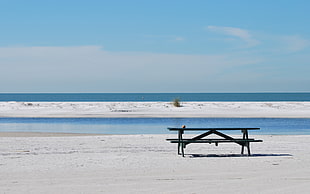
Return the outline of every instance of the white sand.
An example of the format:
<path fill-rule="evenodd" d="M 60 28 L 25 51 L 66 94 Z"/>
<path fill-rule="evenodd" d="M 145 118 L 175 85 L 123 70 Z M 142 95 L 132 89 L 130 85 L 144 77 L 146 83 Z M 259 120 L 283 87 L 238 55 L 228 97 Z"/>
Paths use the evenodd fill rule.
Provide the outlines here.
<path fill-rule="evenodd" d="M 183 102 L 181 107 L 174 107 L 171 102 L 0 102 L 0 117 L 232 117 L 241 117 L 245 118 L 254 117 L 267 118 L 265 117 L 280 118 L 310 118 L 310 102 Z"/>
<path fill-rule="evenodd" d="M 310 193 L 310 136 L 252 136 L 264 140 L 264 143 L 251 143 L 253 157 L 241 157 L 237 155 L 240 151 L 240 146 L 233 144 L 221 144 L 217 147 L 209 144 L 196 144 L 187 146 L 186 153 L 201 154 L 205 157 L 192 157 L 188 154 L 184 159 L 176 154 L 176 145 L 166 142 L 165 138 L 175 137 L 175 133 L 171 135 L 125 135 L 54 137 L 26 137 L 0 137 L 0 193 L 10 194 L 15 193 L 43 193 L 47 194 L 62 193 L 68 194 L 73 193 L 184 193 L 281 193 Z"/>
<path fill-rule="evenodd" d="M 176 154 L 176 145 L 166 142 L 166 138 L 176 137 L 176 134 L 170 135 L 120 135 L 74 136 L 70 134 L 16 133 L 0 133 L 0 193 L 10 194 L 14 193 L 43 193 L 47 194 L 62 193 L 175 193 L 277 193 L 310 193 L 310 135 L 294 136 L 253 136 L 258 139 L 263 139 L 264 143 L 251 143 L 253 157 L 240 157 L 240 146 L 233 144 L 221 144 L 217 147 L 209 144 L 199 144 L 189 145 L 185 152 L 189 155 L 184 158 Z M 310 102 L 190 102 L 182 103 L 182 107 L 173 107 L 170 102 L 68 102 L 0 102 L 0 117 L 239 117 L 310 118 Z M 189 154 L 201 154 L 199 158 Z"/>

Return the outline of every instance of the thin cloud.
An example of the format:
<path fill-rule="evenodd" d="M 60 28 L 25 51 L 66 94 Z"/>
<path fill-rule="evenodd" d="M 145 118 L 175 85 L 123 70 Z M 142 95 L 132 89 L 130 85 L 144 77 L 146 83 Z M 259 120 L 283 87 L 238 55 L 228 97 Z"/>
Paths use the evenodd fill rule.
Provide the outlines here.
<path fill-rule="evenodd" d="M 185 40 L 185 38 L 181 36 L 167 35 L 146 35 L 143 37 L 155 39 L 159 39 L 171 41 L 181 42 Z"/>
<path fill-rule="evenodd" d="M 194 87 L 198 88 L 213 87 L 213 80 L 216 79 L 221 72 L 225 72 L 227 67 L 231 68 L 245 65 L 258 63 L 258 58 L 241 55 L 195 55 L 173 54 L 165 54 L 141 52 L 112 52 L 104 50 L 99 46 L 80 46 L 78 47 L 22 47 L 0 48 L 0 63 L 2 68 L 0 74 L 0 82 L 8 84 L 3 84 L 1 90 L 6 92 L 15 91 L 25 92 L 34 91 L 58 91 L 62 92 L 91 91 L 108 91 L 112 92 L 123 91 L 129 92 L 136 91 L 155 92 L 160 90 L 165 91 L 190 91 Z M 225 79 L 229 79 L 227 75 Z M 189 79 L 182 79 L 185 77 Z"/>
<path fill-rule="evenodd" d="M 186 39 L 184 37 L 178 36 L 173 38 L 175 39 L 173 40 L 178 41 L 184 41 Z"/>
<path fill-rule="evenodd" d="M 309 46 L 310 44 L 309 40 L 307 40 L 297 35 L 293 35 L 295 36 L 284 36 L 280 39 L 288 46 L 286 46 L 288 51 L 293 52 L 301 51 L 302 50 Z"/>
<path fill-rule="evenodd" d="M 230 36 L 237 38 L 242 41 L 246 43 L 247 45 L 247 47 L 253 47 L 259 44 L 260 44 L 260 42 L 252 37 L 252 36 L 249 31 L 239 28 L 230 27 L 216 26 L 209 26 L 208 25 L 207 30 L 222 34 Z"/>

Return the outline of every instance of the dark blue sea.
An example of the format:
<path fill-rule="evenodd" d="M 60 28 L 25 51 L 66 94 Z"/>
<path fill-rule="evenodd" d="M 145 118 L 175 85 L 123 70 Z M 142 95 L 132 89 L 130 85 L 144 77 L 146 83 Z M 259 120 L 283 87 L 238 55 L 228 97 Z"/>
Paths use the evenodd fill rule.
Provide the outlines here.
<path fill-rule="evenodd" d="M 110 102 L 115 101 L 119 102 L 134 101 L 171 101 L 178 98 L 182 101 L 310 101 L 310 93 L 0 93 L 0 101 L 6 101 L 41 102 L 75 102 Z"/>
<path fill-rule="evenodd" d="M 258 127 L 262 130 L 252 132 L 257 134 L 280 135 L 290 134 L 303 135 L 310 135 L 310 119 L 268 118 L 0 118 L 0 131 L 13 132 L 52 132 L 75 133 L 115 134 L 163 134 L 170 133 L 166 127 L 178 127 L 185 125 L 188 127 Z M 178 98 L 182 101 L 301 101 L 310 101 L 310 93 L 41 93 L 0 93 L 0 101 L 47 102 L 85 102 L 138 101 L 171 101 Z"/>

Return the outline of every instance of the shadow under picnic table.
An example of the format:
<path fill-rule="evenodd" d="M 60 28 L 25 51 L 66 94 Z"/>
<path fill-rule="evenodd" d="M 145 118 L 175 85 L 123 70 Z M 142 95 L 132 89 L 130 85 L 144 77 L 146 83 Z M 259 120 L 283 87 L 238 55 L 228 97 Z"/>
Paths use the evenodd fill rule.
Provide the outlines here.
<path fill-rule="evenodd" d="M 209 157 L 221 157 L 219 158 L 224 157 L 277 157 L 294 156 L 290 154 L 251 154 L 251 156 L 246 155 L 242 154 L 185 154 L 186 157 L 186 155 L 190 157 L 190 158 L 194 158 Z"/>

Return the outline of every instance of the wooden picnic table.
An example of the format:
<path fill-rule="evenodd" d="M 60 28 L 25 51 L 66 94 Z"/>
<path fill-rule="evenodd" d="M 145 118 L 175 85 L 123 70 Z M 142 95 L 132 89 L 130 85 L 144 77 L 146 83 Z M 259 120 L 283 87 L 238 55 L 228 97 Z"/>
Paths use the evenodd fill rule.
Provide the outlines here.
<path fill-rule="evenodd" d="M 178 145 L 178 155 L 182 154 L 183 158 L 184 156 L 184 149 L 188 144 L 195 143 L 215 143 L 216 147 L 219 143 L 235 143 L 240 145 L 241 147 L 241 154 L 244 154 L 244 147 L 246 147 L 248 152 L 248 156 L 252 155 L 251 154 L 250 149 L 250 142 L 261 142 L 264 140 L 258 140 L 250 138 L 249 139 L 248 131 L 251 130 L 258 130 L 261 128 L 187 128 L 184 127 L 180 128 L 167 128 L 171 131 L 178 131 L 178 138 L 176 139 L 166 139 L 172 143 L 177 143 Z M 190 138 L 183 139 L 183 135 L 185 131 L 205 131 L 201 134 Z M 242 138 L 235 138 L 226 134 L 220 131 L 235 131 L 238 130 L 242 132 Z M 214 134 L 219 136 L 222 137 L 217 139 L 215 138 L 204 138 L 212 134 Z"/>

